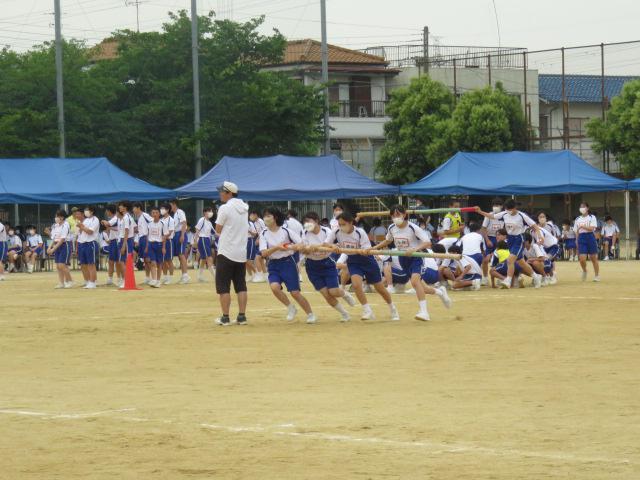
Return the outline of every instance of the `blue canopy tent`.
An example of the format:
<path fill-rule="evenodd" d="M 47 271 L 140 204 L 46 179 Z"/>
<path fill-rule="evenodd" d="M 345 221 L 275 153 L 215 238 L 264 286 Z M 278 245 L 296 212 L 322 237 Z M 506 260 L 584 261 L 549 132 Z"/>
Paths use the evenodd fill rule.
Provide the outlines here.
<path fill-rule="evenodd" d="M 324 199 L 364 197 L 382 195 L 399 195 L 399 187 L 378 183 L 362 175 L 344 163 L 335 155 L 311 157 L 302 157 L 278 155 L 270 157 L 250 158 L 223 157 L 219 163 L 201 177 L 186 185 L 176 189 L 176 195 L 185 198 L 217 198 L 218 194 L 216 189 L 226 180 L 237 184 L 240 191 L 239 195 L 243 200 L 263 201 L 319 200 Z"/>
<path fill-rule="evenodd" d="M 628 190 L 633 191 L 640 191 L 640 178 L 639 178 L 632 181 L 628 182 Z"/>
<path fill-rule="evenodd" d="M 174 194 L 172 190 L 157 187 L 128 174 L 114 165 L 106 158 L 75 158 L 71 159 L 49 158 L 39 158 L 35 159 L 0 159 L 0 203 L 30 204 L 96 203 L 122 199 L 135 200 L 170 199 Z"/>
<path fill-rule="evenodd" d="M 612 191 L 624 191 L 627 187 L 627 182 L 608 175 L 593 167 L 569 150 L 548 152 L 523 152 L 519 151 L 495 153 L 479 153 L 459 152 L 441 166 L 418 182 L 401 187 L 401 193 L 409 195 L 507 195 L 577 193 Z"/>

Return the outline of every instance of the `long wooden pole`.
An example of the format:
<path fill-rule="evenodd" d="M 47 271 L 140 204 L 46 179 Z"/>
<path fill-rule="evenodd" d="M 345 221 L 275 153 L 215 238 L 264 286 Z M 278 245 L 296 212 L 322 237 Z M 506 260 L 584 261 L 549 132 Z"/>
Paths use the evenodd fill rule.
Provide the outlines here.
<path fill-rule="evenodd" d="M 459 212 L 463 213 L 466 212 L 471 213 L 476 211 L 476 207 L 464 207 L 460 208 L 445 208 L 423 209 L 415 209 L 406 211 L 407 214 L 427 214 L 438 213 Z M 362 218 L 367 217 L 390 216 L 391 214 L 389 210 L 385 211 L 363 212 L 358 212 L 357 217 Z"/>
<path fill-rule="evenodd" d="M 330 247 L 321 246 L 306 246 L 306 248 L 312 251 L 332 252 L 335 253 L 351 255 L 363 255 L 367 256 L 371 255 L 394 256 L 414 257 L 423 258 L 450 259 L 459 260 L 462 256 L 459 254 L 449 254 L 422 252 L 410 252 L 399 250 L 388 250 L 366 249 L 339 248 L 335 249 Z"/>

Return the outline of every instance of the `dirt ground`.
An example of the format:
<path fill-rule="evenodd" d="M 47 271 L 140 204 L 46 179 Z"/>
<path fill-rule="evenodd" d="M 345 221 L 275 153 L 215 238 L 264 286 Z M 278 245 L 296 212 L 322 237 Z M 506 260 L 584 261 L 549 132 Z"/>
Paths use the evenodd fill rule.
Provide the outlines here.
<path fill-rule="evenodd" d="M 344 325 L 314 292 L 308 295 L 320 318 L 318 324 L 289 323 L 264 284 L 250 286 L 249 326 L 215 327 L 212 322 L 218 310 L 212 284 L 173 285 L 156 291 L 120 292 L 112 288 L 53 290 L 53 274 L 11 275 L 0 289 L 0 479 L 147 479 L 537 479 L 640 479 L 640 262 L 613 262 L 602 265 L 602 284 L 580 283 L 577 263 L 560 264 L 558 286 L 507 291 L 454 292 L 454 309 L 446 311 L 436 298 L 429 298 L 431 323 L 413 321 L 415 297 L 394 295 L 403 319 L 399 322 L 387 322 L 387 311 L 378 296 L 370 296 L 379 320 L 367 324 L 356 319 Z"/>

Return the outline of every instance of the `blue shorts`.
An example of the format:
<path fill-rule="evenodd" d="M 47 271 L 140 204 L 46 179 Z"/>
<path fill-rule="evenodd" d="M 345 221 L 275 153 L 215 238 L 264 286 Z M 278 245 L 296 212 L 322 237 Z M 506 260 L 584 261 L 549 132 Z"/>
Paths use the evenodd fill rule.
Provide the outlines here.
<path fill-rule="evenodd" d="M 122 254 L 122 248 L 124 244 L 124 239 L 120 239 L 118 242 L 118 250 L 120 254 L 120 258 L 119 261 L 121 262 L 125 262 L 128 255 L 133 253 L 134 251 L 134 238 L 132 237 L 133 238 L 128 238 L 126 241 L 126 252 L 124 256 Z"/>
<path fill-rule="evenodd" d="M 120 262 L 120 251 L 118 247 L 118 240 L 114 239 L 109 241 L 108 250 L 109 260 L 115 262 Z"/>
<path fill-rule="evenodd" d="M 496 272 L 506 277 L 508 273 L 508 265 L 506 261 L 505 261 L 498 264 L 494 267 L 493 267 L 495 271 Z"/>
<path fill-rule="evenodd" d="M 308 277 L 314 288 L 318 291 L 324 288 L 330 289 L 339 288 L 339 281 L 338 272 L 335 261 L 330 258 L 331 257 L 321 260 L 314 260 L 307 258 L 305 265 Z"/>
<path fill-rule="evenodd" d="M 36 249 L 32 251 L 30 247 L 29 246 L 28 251 L 33 253 L 39 256 L 42 256 L 43 250 L 43 248 L 41 247 L 34 248 Z"/>
<path fill-rule="evenodd" d="M 12 252 L 13 252 L 17 255 L 21 255 L 23 252 L 22 248 L 20 247 L 16 248 L 12 248 L 14 249 L 8 248 L 7 253 Z M 72 242 L 68 242 L 71 243 L 72 245 Z"/>
<path fill-rule="evenodd" d="M 475 254 L 469 255 L 470 258 L 474 259 L 479 266 L 481 266 L 483 262 L 483 257 L 482 253 L 477 253 Z"/>
<path fill-rule="evenodd" d="M 467 274 L 463 276 L 462 281 L 471 281 L 479 279 L 480 279 L 483 277 L 479 274 Z"/>
<path fill-rule="evenodd" d="M 258 247 L 257 249 L 256 241 L 253 237 L 249 237 L 247 240 L 247 260 L 250 261 L 254 260 L 256 258 Z"/>
<path fill-rule="evenodd" d="M 0 262 L 4 262 L 5 261 L 7 256 L 8 246 L 6 241 L 2 241 L 4 242 L 0 242 Z"/>
<path fill-rule="evenodd" d="M 399 262 L 404 273 L 409 277 L 415 274 L 421 274 L 423 265 L 423 259 L 415 257 L 401 256 L 399 258 Z"/>
<path fill-rule="evenodd" d="M 507 242 L 509 248 L 510 254 L 515 255 L 517 260 L 522 259 L 523 257 L 523 235 L 508 235 Z"/>
<path fill-rule="evenodd" d="M 403 269 L 399 269 L 395 267 L 392 267 L 392 282 L 394 285 L 397 284 L 403 285 L 409 282 L 410 276 L 406 274 L 404 270 Z"/>
<path fill-rule="evenodd" d="M 598 254 L 598 246 L 596 238 L 594 233 L 581 233 L 578 238 L 578 253 L 581 255 L 593 255 Z"/>
<path fill-rule="evenodd" d="M 558 246 L 557 244 L 545 249 L 545 251 L 550 259 L 552 260 L 558 258 L 559 252 L 559 244 Z"/>
<path fill-rule="evenodd" d="M 565 249 L 570 250 L 575 250 L 576 248 L 576 239 L 566 239 L 565 242 Z"/>
<path fill-rule="evenodd" d="M 172 261 L 173 257 L 174 257 L 173 250 L 173 242 L 171 239 L 165 241 L 165 253 L 163 257 L 163 261 Z"/>
<path fill-rule="evenodd" d="M 551 272 L 553 269 L 553 263 L 551 260 L 547 259 L 544 262 L 544 272 L 547 273 L 551 273 Z"/>
<path fill-rule="evenodd" d="M 289 292 L 300 291 L 300 280 L 296 264 L 292 255 L 284 258 L 269 260 L 268 265 L 268 280 L 270 284 L 275 283 L 280 284 L 284 283 Z"/>
<path fill-rule="evenodd" d="M 439 274 L 438 270 L 432 269 L 427 268 L 427 269 L 423 271 L 421 277 L 424 282 L 429 285 L 433 285 L 439 282 Z"/>
<path fill-rule="evenodd" d="M 163 261 L 162 246 L 162 242 L 147 242 L 148 251 L 148 257 L 150 261 L 157 264 L 161 264 Z"/>
<path fill-rule="evenodd" d="M 108 257 L 109 253 L 109 245 L 105 245 L 100 248 L 100 254 Z"/>
<path fill-rule="evenodd" d="M 71 242 L 64 242 L 55 250 L 54 254 L 55 264 L 67 264 L 71 256 L 71 252 L 72 248 L 71 246 Z"/>
<path fill-rule="evenodd" d="M 487 256 L 493 254 L 496 248 L 497 241 L 496 237 L 488 236 L 488 240 L 491 242 L 492 246 L 490 247 L 487 245 L 485 245 L 486 250 L 485 251 L 485 255 Z"/>
<path fill-rule="evenodd" d="M 81 265 L 95 265 L 98 257 L 99 247 L 97 241 L 90 242 L 78 243 L 78 260 Z"/>
<path fill-rule="evenodd" d="M 197 244 L 197 250 L 201 261 L 207 258 L 212 257 L 212 253 L 211 238 L 209 237 L 199 237 Z"/>
<path fill-rule="evenodd" d="M 173 251 L 173 255 L 175 256 L 184 255 L 186 250 L 186 232 L 185 235 L 185 242 L 180 242 L 181 232 L 176 232 L 172 240 Z"/>
<path fill-rule="evenodd" d="M 219 248 L 219 237 L 215 236 L 212 239 L 212 246 L 215 252 L 217 252 Z M 258 251 L 257 255 L 261 254 Z"/>
<path fill-rule="evenodd" d="M 138 246 L 138 254 L 140 258 L 148 258 L 148 254 L 147 250 L 148 240 L 147 236 L 141 236 L 143 237 L 139 237 Z"/>
<path fill-rule="evenodd" d="M 347 261 L 347 267 L 350 275 L 352 276 L 357 275 L 363 278 L 370 284 L 375 284 L 381 282 L 382 278 L 379 266 L 373 256 L 354 255 L 350 255 Z"/>

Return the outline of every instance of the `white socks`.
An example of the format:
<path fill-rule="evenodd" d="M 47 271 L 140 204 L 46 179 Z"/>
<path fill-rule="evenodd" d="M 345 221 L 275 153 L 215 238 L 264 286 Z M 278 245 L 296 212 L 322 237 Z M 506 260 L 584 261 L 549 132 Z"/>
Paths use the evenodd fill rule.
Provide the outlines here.
<path fill-rule="evenodd" d="M 419 304 L 419 308 L 421 312 L 427 312 L 427 302 L 426 300 L 422 300 L 418 302 Z"/>

